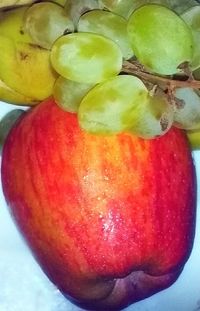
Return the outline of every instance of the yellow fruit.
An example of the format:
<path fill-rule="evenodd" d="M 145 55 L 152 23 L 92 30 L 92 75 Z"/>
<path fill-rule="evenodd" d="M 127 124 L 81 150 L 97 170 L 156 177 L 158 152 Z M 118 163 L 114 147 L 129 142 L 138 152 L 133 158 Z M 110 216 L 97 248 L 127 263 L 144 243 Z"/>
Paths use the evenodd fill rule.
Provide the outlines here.
<path fill-rule="evenodd" d="M 200 149 L 200 128 L 199 130 L 191 131 L 187 131 L 187 135 L 190 143 L 193 150 L 197 150 Z"/>
<path fill-rule="evenodd" d="M 32 41 L 31 37 L 26 33 L 24 32 L 23 25 L 23 21 L 24 15 L 28 7 L 29 6 L 24 6 L 26 7 L 21 7 L 6 11 L 5 11 L 1 14 L 0 23 L 0 35 L 2 35 L 15 41 L 26 42 L 31 43 Z"/>
<path fill-rule="evenodd" d="M 35 45 L 27 43 L 19 42 L 15 42 L 10 39 L 0 35 L 0 78 L 11 88 L 17 92 L 24 95 L 32 98 L 35 100 L 42 100 L 48 97 L 52 94 L 53 90 L 53 86 L 57 76 L 53 70 L 50 63 L 49 58 L 50 52 Z"/>
<path fill-rule="evenodd" d="M 11 9 L 12 10 L 2 11 L 0 19 L 0 80 L 2 81 L 0 84 L 0 100 L 1 100 L 15 104 L 23 104 L 34 105 L 38 102 L 50 96 L 53 91 L 53 86 L 56 79 L 57 75 L 52 68 L 49 59 L 49 51 L 43 49 L 34 44 L 30 36 L 23 30 L 24 16 L 28 6 L 23 6 L 23 7 Z"/>
<path fill-rule="evenodd" d="M 2 81 L 0 79 L 0 99 L 5 102 L 13 104 L 26 105 L 35 105 L 39 102 L 31 98 L 25 96 L 19 93 L 18 93 L 9 87 Z"/>
<path fill-rule="evenodd" d="M 10 6 L 14 6 L 28 4 L 35 2 L 32 0 L 0 0 L 0 8 L 8 7 Z"/>

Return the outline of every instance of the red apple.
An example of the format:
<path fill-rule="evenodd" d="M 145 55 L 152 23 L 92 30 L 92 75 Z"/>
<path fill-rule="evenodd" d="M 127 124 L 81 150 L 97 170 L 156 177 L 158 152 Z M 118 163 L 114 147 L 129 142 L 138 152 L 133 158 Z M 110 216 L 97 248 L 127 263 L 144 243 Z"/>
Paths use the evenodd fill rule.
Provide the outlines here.
<path fill-rule="evenodd" d="M 174 128 L 161 138 L 150 140 L 144 140 L 127 133 L 111 136 L 95 136 L 82 131 L 79 127 L 76 115 L 62 111 L 50 98 L 26 113 L 12 129 L 4 146 L 2 164 L 2 180 L 4 194 L 13 216 L 18 226 L 43 270 L 64 295 L 84 308 L 96 310 L 119 310 L 128 305 L 151 295 L 171 285 L 180 274 L 190 254 L 193 243 L 195 223 L 196 195 L 196 180 L 194 167 L 188 142 L 183 131 Z"/>

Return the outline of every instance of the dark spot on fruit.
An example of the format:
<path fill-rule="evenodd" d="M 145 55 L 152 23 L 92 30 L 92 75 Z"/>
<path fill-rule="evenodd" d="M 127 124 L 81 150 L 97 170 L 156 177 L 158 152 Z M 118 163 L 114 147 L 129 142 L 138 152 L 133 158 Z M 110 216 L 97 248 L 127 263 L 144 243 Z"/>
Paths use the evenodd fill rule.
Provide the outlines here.
<path fill-rule="evenodd" d="M 28 58 L 28 54 L 21 51 L 19 52 L 20 58 L 22 61 L 23 61 L 27 59 Z"/>
<path fill-rule="evenodd" d="M 34 48 L 35 49 L 46 50 L 46 49 L 36 44 L 30 43 L 28 43 L 30 47 Z"/>
<path fill-rule="evenodd" d="M 160 120 L 160 122 L 161 128 L 163 132 L 168 128 L 168 121 L 166 117 L 164 115 Z"/>
<path fill-rule="evenodd" d="M 177 109 L 183 109 L 185 105 L 185 101 L 177 98 L 175 98 L 175 105 Z"/>

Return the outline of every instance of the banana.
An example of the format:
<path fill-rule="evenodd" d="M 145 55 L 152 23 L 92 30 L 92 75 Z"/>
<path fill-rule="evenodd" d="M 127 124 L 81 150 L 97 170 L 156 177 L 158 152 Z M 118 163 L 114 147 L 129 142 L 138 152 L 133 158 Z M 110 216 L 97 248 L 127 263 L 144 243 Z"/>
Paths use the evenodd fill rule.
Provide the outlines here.
<path fill-rule="evenodd" d="M 0 85 L 0 99 L 15 104 L 25 104 L 34 105 L 51 95 L 53 91 L 53 86 L 57 77 L 57 75 L 50 65 L 50 51 L 41 48 L 34 44 L 30 36 L 24 31 L 23 26 L 24 16 L 28 6 L 20 7 L 5 11 L 1 13 L 0 24 L 0 78 L 1 82 Z"/>
<path fill-rule="evenodd" d="M 0 35 L 4 36 L 13 40 L 23 42 L 32 43 L 32 40 L 30 36 L 24 31 L 23 26 L 23 21 L 25 13 L 28 7 L 29 6 L 24 6 L 22 7 L 14 8 L 14 9 L 2 12 L 1 14 L 0 21 Z"/>
<path fill-rule="evenodd" d="M 21 5 L 30 4 L 34 2 L 34 0 L 0 0 L 0 8 L 6 8 L 12 6 L 16 6 Z"/>
<path fill-rule="evenodd" d="M 192 150 L 200 150 L 200 129 L 198 130 L 192 131 L 188 131 L 186 132 L 191 146 Z"/>
<path fill-rule="evenodd" d="M 15 91 L 9 87 L 1 80 L 0 81 L 0 99 L 3 101 L 11 104 L 24 105 L 32 106 L 38 104 L 38 101 L 34 100 L 34 99 L 27 97 Z M 2 104 L 1 102 L 0 106 Z"/>
<path fill-rule="evenodd" d="M 57 77 L 57 75 L 53 70 L 51 66 L 49 58 L 50 56 L 50 52 L 35 45 L 22 42 L 15 42 L 10 39 L 0 35 L 0 77 L 10 88 L 23 95 L 27 97 L 30 97 L 37 101 L 40 101 L 48 97 L 52 94 L 53 90 L 53 86 Z"/>

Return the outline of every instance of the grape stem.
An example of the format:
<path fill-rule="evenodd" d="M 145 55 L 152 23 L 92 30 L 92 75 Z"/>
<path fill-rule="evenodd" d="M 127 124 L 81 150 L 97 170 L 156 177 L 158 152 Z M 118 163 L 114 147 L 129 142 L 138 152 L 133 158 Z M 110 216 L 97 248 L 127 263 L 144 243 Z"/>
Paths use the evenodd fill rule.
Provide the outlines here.
<path fill-rule="evenodd" d="M 141 79 L 151 83 L 155 85 L 157 85 L 164 90 L 175 90 L 176 88 L 180 88 L 189 87 L 195 89 L 200 89 L 200 81 L 194 80 L 196 79 L 191 79 L 191 76 L 184 76 L 184 78 L 188 78 L 186 80 L 182 80 L 175 78 L 171 78 L 162 77 L 158 75 L 152 74 L 144 70 L 144 69 L 141 65 L 134 61 L 124 61 L 123 64 L 122 71 L 125 73 L 136 76 Z M 183 76 L 180 77 L 183 78 Z"/>

